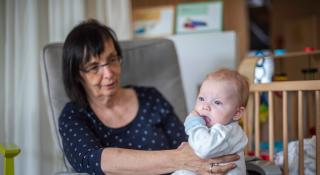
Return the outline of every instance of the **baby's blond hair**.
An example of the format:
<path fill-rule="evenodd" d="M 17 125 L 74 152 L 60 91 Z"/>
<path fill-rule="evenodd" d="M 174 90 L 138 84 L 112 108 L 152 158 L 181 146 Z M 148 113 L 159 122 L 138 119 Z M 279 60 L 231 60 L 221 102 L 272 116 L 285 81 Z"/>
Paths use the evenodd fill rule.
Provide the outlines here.
<path fill-rule="evenodd" d="M 249 95 L 249 85 L 248 78 L 247 78 L 236 71 L 224 68 L 225 69 L 220 69 L 217 71 L 209 73 L 206 77 L 204 81 L 210 80 L 225 81 L 231 82 L 234 83 L 234 86 L 238 95 L 238 101 L 240 105 L 241 106 L 246 107 Z"/>

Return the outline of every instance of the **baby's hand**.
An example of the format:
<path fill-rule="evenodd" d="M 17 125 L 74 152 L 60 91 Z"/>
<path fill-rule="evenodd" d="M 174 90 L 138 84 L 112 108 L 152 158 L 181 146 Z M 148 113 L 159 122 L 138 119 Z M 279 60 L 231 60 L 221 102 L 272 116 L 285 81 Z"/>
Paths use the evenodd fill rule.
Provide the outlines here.
<path fill-rule="evenodd" d="M 186 143 L 188 142 L 182 142 L 177 149 L 181 149 L 188 144 Z"/>
<path fill-rule="evenodd" d="M 192 116 L 193 115 L 200 116 L 200 114 L 194 109 L 195 110 L 191 111 Z"/>

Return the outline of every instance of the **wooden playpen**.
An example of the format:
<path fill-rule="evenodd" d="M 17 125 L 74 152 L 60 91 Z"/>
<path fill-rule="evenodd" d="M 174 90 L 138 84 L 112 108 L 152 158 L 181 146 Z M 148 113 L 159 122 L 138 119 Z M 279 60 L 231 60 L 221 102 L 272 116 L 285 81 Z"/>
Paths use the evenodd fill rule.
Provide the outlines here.
<path fill-rule="evenodd" d="M 316 161 L 315 159 L 316 174 L 320 175 L 320 139 L 318 139 L 320 134 L 320 80 L 301 80 L 297 81 L 281 81 L 262 84 L 250 84 L 250 94 L 246 114 L 243 120 L 243 127 L 248 136 L 249 140 L 248 146 L 246 150 L 247 155 L 251 150 L 256 157 L 261 157 L 260 143 L 262 139 L 267 140 L 269 147 L 267 152 L 270 161 L 273 161 L 275 156 L 274 144 L 276 139 L 282 140 L 283 146 L 283 156 L 284 160 L 283 165 L 283 174 L 289 174 L 288 149 L 288 144 L 289 140 L 298 140 L 299 146 L 299 174 L 304 175 L 304 139 L 309 136 L 306 132 L 311 128 L 315 128 L 314 135 L 316 135 Z M 246 58 L 241 64 L 239 68 L 239 72 L 247 76 L 252 83 L 253 79 L 254 70 L 258 57 L 254 57 L 252 58 Z M 268 119 L 263 129 L 259 119 L 260 97 L 261 93 L 267 93 L 268 103 Z M 319 52 L 315 52 L 315 54 L 319 54 Z M 297 133 L 295 137 L 295 132 Z"/>

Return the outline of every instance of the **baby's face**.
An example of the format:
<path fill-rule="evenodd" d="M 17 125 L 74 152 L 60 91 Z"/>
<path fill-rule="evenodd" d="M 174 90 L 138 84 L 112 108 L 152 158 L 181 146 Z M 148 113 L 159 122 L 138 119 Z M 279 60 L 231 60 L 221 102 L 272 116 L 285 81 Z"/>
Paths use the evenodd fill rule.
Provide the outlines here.
<path fill-rule="evenodd" d="M 196 104 L 195 109 L 205 120 L 208 127 L 210 127 L 217 123 L 225 125 L 231 122 L 239 109 L 238 102 L 238 95 L 235 88 L 235 85 L 229 81 L 219 81 L 210 79 L 203 82 L 200 89 Z"/>

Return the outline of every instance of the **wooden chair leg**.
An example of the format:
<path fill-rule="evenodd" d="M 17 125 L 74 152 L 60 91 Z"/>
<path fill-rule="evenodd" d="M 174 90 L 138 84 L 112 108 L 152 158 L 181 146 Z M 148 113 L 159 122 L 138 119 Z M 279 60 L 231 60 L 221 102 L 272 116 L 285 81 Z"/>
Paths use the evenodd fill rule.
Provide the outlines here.
<path fill-rule="evenodd" d="M 14 157 L 18 155 L 20 152 L 20 148 L 14 144 L 12 144 L 4 145 L 0 144 L 0 152 L 4 157 L 4 175 L 14 175 Z"/>

